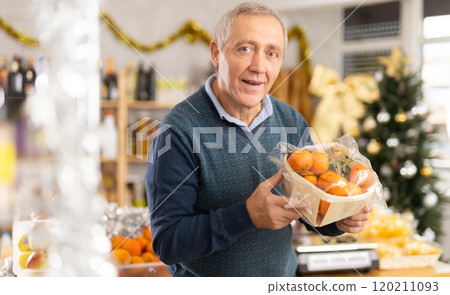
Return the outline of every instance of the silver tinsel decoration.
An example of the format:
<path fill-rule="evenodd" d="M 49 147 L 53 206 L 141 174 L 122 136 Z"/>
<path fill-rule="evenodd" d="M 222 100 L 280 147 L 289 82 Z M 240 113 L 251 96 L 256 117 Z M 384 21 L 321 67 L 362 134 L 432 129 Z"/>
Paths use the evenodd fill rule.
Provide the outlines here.
<path fill-rule="evenodd" d="M 129 238 L 136 238 L 143 234 L 142 233 L 145 227 L 150 225 L 149 216 L 149 212 L 147 208 L 122 208 L 118 207 L 117 203 L 110 203 L 106 211 L 103 216 L 103 221 L 106 231 L 108 237 L 111 238 L 118 235 Z"/>
<path fill-rule="evenodd" d="M 437 194 L 431 191 L 425 195 L 423 200 L 422 203 L 424 207 L 428 208 L 432 208 L 436 206 L 438 202 L 438 198 Z"/>
<path fill-rule="evenodd" d="M 415 176 L 417 172 L 417 168 L 414 163 L 410 160 L 407 160 L 404 164 L 402 168 L 400 169 L 400 173 L 404 178 L 409 179 Z"/>
<path fill-rule="evenodd" d="M 99 119 L 99 75 L 98 71 L 99 49 L 99 0 L 43 0 L 35 5 L 36 13 L 35 18 L 42 32 L 39 36 L 40 44 L 49 60 L 48 71 L 42 71 L 38 76 L 36 82 L 37 94 L 29 98 L 28 108 L 31 121 L 36 125 L 40 125 L 46 137 L 45 142 L 55 158 L 56 183 L 60 195 L 52 205 L 53 218 L 59 233 L 54 247 L 49 256 L 49 265 L 58 276 L 107 276 L 116 275 L 116 269 L 107 260 L 111 245 L 100 219 L 107 205 L 97 192 L 100 177 L 99 156 L 99 143 L 96 135 Z"/>
<path fill-rule="evenodd" d="M 384 108 L 378 113 L 377 118 L 377 120 L 378 122 L 383 124 L 388 122 L 389 121 L 391 117 L 389 113 Z"/>

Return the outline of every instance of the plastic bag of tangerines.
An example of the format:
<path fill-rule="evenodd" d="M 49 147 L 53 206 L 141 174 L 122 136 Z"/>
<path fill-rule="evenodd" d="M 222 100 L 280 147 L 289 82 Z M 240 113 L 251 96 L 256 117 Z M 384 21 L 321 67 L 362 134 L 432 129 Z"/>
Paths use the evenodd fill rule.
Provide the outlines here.
<path fill-rule="evenodd" d="M 281 143 L 269 154 L 269 159 L 283 169 L 284 178 L 282 185 L 284 195 L 290 198 L 290 204 L 286 204 L 286 208 L 296 205 L 296 208 L 302 207 L 299 211 L 313 226 L 322 226 L 359 213 L 367 206 L 371 205 L 379 207 L 387 207 L 382 195 L 382 186 L 376 174 L 371 167 L 370 161 L 359 152 L 357 144 L 351 136 L 345 134 L 334 142 L 305 146 L 301 148 L 285 143 Z"/>

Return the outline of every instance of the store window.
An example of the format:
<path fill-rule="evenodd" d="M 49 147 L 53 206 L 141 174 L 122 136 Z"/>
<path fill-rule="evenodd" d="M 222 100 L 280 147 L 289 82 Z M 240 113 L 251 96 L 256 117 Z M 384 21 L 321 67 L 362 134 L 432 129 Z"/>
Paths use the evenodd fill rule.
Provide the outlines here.
<path fill-rule="evenodd" d="M 429 108 L 430 112 L 430 123 L 437 127 L 438 133 L 440 157 L 450 163 L 450 58 L 450 1 L 446 0 L 424 0 L 423 31 L 422 64 L 422 68 L 423 88 L 425 101 Z M 446 164 L 449 168 L 450 164 Z"/>

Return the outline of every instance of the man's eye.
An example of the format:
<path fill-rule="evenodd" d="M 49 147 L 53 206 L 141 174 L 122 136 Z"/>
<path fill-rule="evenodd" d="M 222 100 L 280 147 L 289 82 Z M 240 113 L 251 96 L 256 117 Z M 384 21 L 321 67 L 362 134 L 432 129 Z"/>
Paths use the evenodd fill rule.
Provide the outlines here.
<path fill-rule="evenodd" d="M 275 52 L 270 52 L 268 53 L 269 57 L 274 58 L 275 58 L 279 55 Z"/>
<path fill-rule="evenodd" d="M 243 52 L 250 52 L 250 48 L 248 47 L 242 47 L 241 50 Z"/>

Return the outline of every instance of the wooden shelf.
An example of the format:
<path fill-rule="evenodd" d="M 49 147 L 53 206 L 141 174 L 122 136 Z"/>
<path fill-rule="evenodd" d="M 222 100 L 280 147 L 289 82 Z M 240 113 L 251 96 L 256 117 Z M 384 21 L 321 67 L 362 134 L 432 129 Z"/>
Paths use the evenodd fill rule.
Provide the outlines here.
<path fill-rule="evenodd" d="M 116 163 L 118 159 L 116 158 L 118 157 L 101 157 L 100 159 L 101 163 Z"/>
<path fill-rule="evenodd" d="M 135 157 L 136 156 L 127 155 L 127 161 L 130 163 L 135 163 L 146 164 L 147 162 L 147 158 L 142 159 L 142 160 Z"/>
<path fill-rule="evenodd" d="M 116 101 L 101 100 L 101 108 L 117 108 L 118 106 L 118 102 Z"/>
<path fill-rule="evenodd" d="M 102 111 L 110 109 L 115 112 L 117 130 L 118 134 L 118 153 L 117 157 L 110 158 L 100 157 L 101 164 L 105 164 L 101 167 L 106 169 L 107 164 L 113 164 L 115 183 L 115 193 L 110 195 L 108 201 L 113 202 L 117 202 L 120 207 L 132 206 L 132 201 L 129 197 L 127 191 L 127 179 L 129 166 L 147 164 L 147 158 L 141 160 L 131 155 L 127 155 L 127 133 L 129 113 L 135 110 L 158 110 L 167 111 L 175 106 L 178 102 L 144 101 L 137 101 L 129 102 L 126 98 L 126 72 L 124 68 L 117 72 L 118 87 L 119 95 L 117 101 L 113 101 L 101 100 L 100 106 Z"/>
<path fill-rule="evenodd" d="M 178 103 L 176 102 L 170 102 L 150 101 L 134 101 L 132 102 L 128 102 L 128 108 L 131 109 L 160 109 L 167 110 L 172 108 Z"/>

